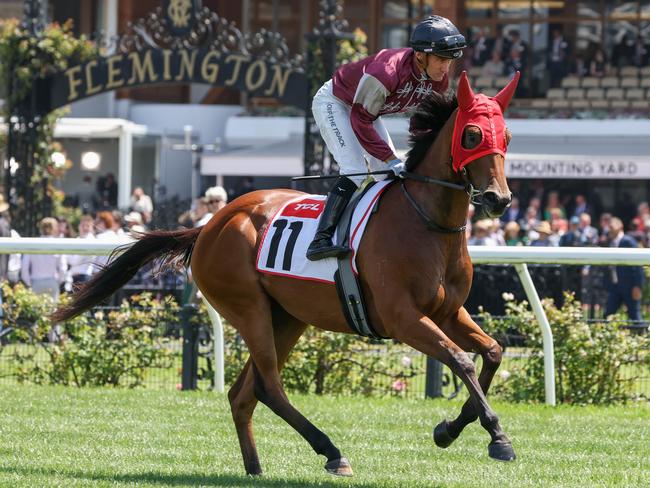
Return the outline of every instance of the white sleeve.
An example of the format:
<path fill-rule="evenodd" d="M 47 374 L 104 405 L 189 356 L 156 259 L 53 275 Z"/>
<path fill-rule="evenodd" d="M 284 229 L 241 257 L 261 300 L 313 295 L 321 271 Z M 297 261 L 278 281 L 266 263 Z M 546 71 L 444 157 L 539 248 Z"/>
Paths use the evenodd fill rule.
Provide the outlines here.
<path fill-rule="evenodd" d="M 388 90 L 377 78 L 365 72 L 359 82 L 353 101 L 354 104 L 360 104 L 370 114 L 376 117 L 379 113 L 381 108 L 384 104 L 389 94 Z"/>

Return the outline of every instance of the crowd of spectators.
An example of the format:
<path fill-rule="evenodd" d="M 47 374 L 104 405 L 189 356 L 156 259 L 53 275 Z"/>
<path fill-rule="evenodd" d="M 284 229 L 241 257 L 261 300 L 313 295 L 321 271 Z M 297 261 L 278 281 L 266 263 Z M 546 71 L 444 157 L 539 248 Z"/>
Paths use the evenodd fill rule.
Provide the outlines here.
<path fill-rule="evenodd" d="M 517 70 L 524 76 L 528 58 L 528 44 L 522 39 L 519 31 L 515 29 L 510 29 L 505 36 L 500 29 L 494 37 L 489 37 L 486 29 L 478 29 L 471 41 L 468 55 L 465 59 L 466 68 L 475 67 L 481 67 L 483 76 L 493 77 L 513 75 Z"/>
<path fill-rule="evenodd" d="M 74 226 L 64 217 L 45 217 L 39 224 L 40 237 L 59 237 L 95 240 L 111 240 L 127 235 L 147 232 L 155 209 L 152 200 L 140 186 L 133 190 L 129 208 L 124 212 L 115 209 L 116 199 L 116 188 L 114 177 L 102 178 L 102 191 L 87 178 L 76 196 L 79 207 L 83 213 Z M 56 302 L 61 292 L 71 292 L 77 284 L 87 281 L 107 263 L 108 256 L 11 254 L 13 255 L 0 255 L 0 281 L 7 281 L 12 285 L 21 282 L 37 293 L 50 295 Z M 136 275 L 124 288 L 135 290 L 151 290 L 161 293 L 182 291 L 186 284 L 186 274 L 168 270 L 158 270 L 155 262 L 140 269 Z M 188 227 L 205 225 L 215 213 L 226 205 L 228 198 L 227 192 L 220 185 L 208 189 L 203 197 L 196 200 L 189 211 L 182 215 L 179 224 Z M 21 237 L 11 226 L 8 205 L 0 193 L 0 235 L 4 237 Z"/>
<path fill-rule="evenodd" d="M 650 247 L 650 205 L 645 201 L 638 205 L 636 215 L 630 220 L 627 233 L 622 219 L 607 212 L 601 213 L 597 223 L 592 221 L 592 208 L 584 195 L 578 194 L 567 206 L 557 191 L 550 191 L 543 197 L 532 194 L 526 205 L 522 205 L 518 198 L 514 197 L 511 205 L 500 219 L 486 219 L 475 216 L 471 205 L 467 228 L 468 245 L 561 247 L 618 247 L 625 248 Z M 605 291 L 604 316 L 614 313 L 625 303 L 630 320 L 640 321 L 642 290 L 644 279 L 643 268 L 636 266 L 609 266 L 602 272 L 586 265 L 582 271 L 584 281 Z M 597 279 L 589 276 L 590 272 L 594 275 L 599 272 Z"/>
<path fill-rule="evenodd" d="M 551 88 L 559 87 L 563 78 L 569 75 L 601 77 L 619 74 L 621 68 L 628 66 L 643 67 L 650 65 L 650 46 L 643 37 L 626 35 L 607 52 L 599 43 L 591 42 L 585 50 L 575 50 L 560 28 L 556 27 L 551 30 L 545 62 Z M 500 28 L 494 36 L 490 36 L 488 29 L 480 28 L 473 32 L 468 50 L 468 55 L 464 57 L 465 69 L 480 68 L 481 76 L 489 77 L 510 76 L 520 70 L 522 77 L 520 84 L 521 90 L 519 94 L 526 97 L 528 88 L 527 67 L 530 60 L 528 43 L 523 39 L 519 30 L 511 29 L 504 33 Z"/>

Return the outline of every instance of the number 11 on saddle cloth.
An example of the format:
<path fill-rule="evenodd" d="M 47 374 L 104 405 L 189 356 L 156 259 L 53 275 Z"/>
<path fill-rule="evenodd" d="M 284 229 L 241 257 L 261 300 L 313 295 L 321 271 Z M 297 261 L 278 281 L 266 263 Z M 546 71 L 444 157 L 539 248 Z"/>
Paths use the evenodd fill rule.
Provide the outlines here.
<path fill-rule="evenodd" d="M 298 279 L 334 283 L 334 274 L 337 269 L 337 261 L 334 257 L 315 261 L 306 260 L 306 251 L 316 231 L 319 219 L 324 207 L 326 197 L 322 195 L 304 195 L 296 199 L 290 201 L 280 208 L 266 229 L 259 247 L 256 265 L 257 270 L 263 273 L 285 276 Z M 354 272 L 358 274 L 356 266 L 356 254 L 362 238 L 364 229 L 372 214 L 372 210 L 391 181 L 381 181 L 372 186 L 362 197 L 353 214 L 350 230 L 350 242 L 353 251 L 350 255 Z M 335 243 L 338 237 L 335 233 L 334 239 Z"/>

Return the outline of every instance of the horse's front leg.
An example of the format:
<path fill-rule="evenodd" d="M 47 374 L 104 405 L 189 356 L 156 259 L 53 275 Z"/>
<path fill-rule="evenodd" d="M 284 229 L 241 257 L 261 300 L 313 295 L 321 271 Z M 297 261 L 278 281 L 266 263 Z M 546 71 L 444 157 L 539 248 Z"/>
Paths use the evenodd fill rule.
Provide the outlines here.
<path fill-rule="evenodd" d="M 468 389 L 470 396 L 470 401 L 483 427 L 487 430 L 491 437 L 491 441 L 488 447 L 490 457 L 500 460 L 507 461 L 515 459 L 515 454 L 510 441 L 501 428 L 497 416 L 489 405 L 482 388 L 476 376 L 475 366 L 464 351 L 446 335 L 436 323 L 419 311 L 415 307 L 403 306 L 398 309 L 388 313 L 390 319 L 384 322 L 394 324 L 390 331 L 391 336 L 444 363 L 461 379 Z"/>
<path fill-rule="evenodd" d="M 484 394 L 487 395 L 490 385 L 501 362 L 502 354 L 502 349 L 500 345 L 477 325 L 465 309 L 462 308 L 448 320 L 441 324 L 441 328 L 450 339 L 465 351 L 479 353 L 484 361 L 478 380 Z M 456 439 L 467 425 L 477 419 L 478 415 L 473 402 L 469 398 L 464 404 L 458 417 L 452 421 L 443 420 L 434 430 L 434 440 L 439 447 L 446 448 Z"/>

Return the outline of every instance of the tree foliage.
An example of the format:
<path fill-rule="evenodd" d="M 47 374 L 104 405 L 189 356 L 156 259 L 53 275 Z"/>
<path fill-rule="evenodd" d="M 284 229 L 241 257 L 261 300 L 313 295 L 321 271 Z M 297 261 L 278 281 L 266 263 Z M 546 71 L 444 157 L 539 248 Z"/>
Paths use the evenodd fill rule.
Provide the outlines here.
<path fill-rule="evenodd" d="M 15 19 L 0 21 L 0 90 L 6 102 L 0 109 L 0 117 L 10 124 L 17 124 L 14 137 L 30 143 L 34 162 L 33 168 L 18 161 L 15 170 L 17 175 L 24 171 L 23 176 L 28 185 L 34 189 L 32 208 L 44 208 L 43 202 L 51 202 L 55 214 L 62 213 L 64 194 L 53 185 L 53 180 L 62 177 L 71 164 L 68 160 L 63 167 L 56 167 L 52 161 L 52 154 L 62 148 L 53 140 L 54 128 L 57 120 L 66 113 L 66 109 L 56 110 L 46 114 L 38 114 L 34 124 L 21 125 L 20 117 L 34 111 L 33 102 L 37 88 L 37 80 L 52 74 L 63 71 L 72 65 L 91 59 L 97 55 L 97 47 L 83 36 L 76 38 L 73 33 L 71 20 L 62 25 L 54 23 L 47 26 L 34 36 Z M 26 206 L 25 195 L 13 195 L 12 201 L 16 205 L 14 219 L 15 225 L 20 228 L 21 210 Z M 5 135 L 0 135 L 0 150 L 6 150 L 7 141 Z M 5 191 L 10 191 L 9 185 L 5 182 Z M 20 229 L 30 233 L 35 229 Z"/>

